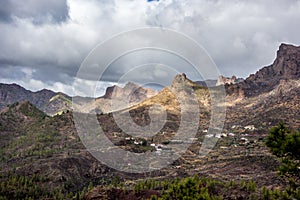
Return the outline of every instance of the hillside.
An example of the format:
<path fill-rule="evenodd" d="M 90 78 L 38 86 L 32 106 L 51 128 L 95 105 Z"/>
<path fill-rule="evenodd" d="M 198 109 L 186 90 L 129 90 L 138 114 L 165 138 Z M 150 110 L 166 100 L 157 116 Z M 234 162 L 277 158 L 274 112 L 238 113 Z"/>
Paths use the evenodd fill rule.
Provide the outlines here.
<path fill-rule="evenodd" d="M 27 101 L 26 102 L 16 103 L 8 107 L 0 113 L 0 134 L 1 138 L 0 143 L 1 149 L 0 153 L 1 157 L 1 183 L 5 185 L 0 192 L 2 197 L 4 195 L 9 199 L 16 199 L 18 196 L 23 198 L 28 195 L 32 196 L 35 200 L 46 194 L 62 195 L 67 192 L 81 191 L 97 176 L 95 175 L 104 173 L 102 177 L 109 177 L 113 174 L 105 174 L 110 170 L 96 160 L 86 151 L 77 134 L 72 119 L 72 113 L 68 112 L 52 117 L 46 115 Z M 23 185 L 25 180 L 27 185 L 18 186 L 21 182 Z"/>
<path fill-rule="evenodd" d="M 135 105 L 130 109 L 135 109 L 144 106 L 149 106 L 154 104 L 158 104 L 162 106 L 164 110 L 166 110 L 174 113 L 179 114 L 180 110 L 180 108 L 179 101 L 183 101 L 189 99 L 191 94 L 190 93 L 191 91 L 195 94 L 200 106 L 204 107 L 208 107 L 209 105 L 209 92 L 207 88 L 201 86 L 187 78 L 185 74 L 180 74 L 175 77 L 170 85 L 171 86 L 166 87 L 156 95 L 152 97 L 147 99 L 139 104 Z M 193 105 L 188 105 L 191 106 Z"/>
<path fill-rule="evenodd" d="M 233 125 L 237 125 L 246 126 L 251 124 L 260 129 L 266 130 L 270 127 L 274 126 L 280 122 L 284 122 L 295 129 L 299 129 L 300 125 L 300 80 L 282 80 L 274 89 L 268 92 L 252 97 L 245 98 L 237 101 L 227 107 L 227 124 L 226 124 L 228 128 Z"/>
<path fill-rule="evenodd" d="M 235 84 L 226 84 L 227 98 L 227 129 L 234 125 L 246 126 L 250 124 L 258 128 L 265 130 L 281 122 L 285 122 L 295 129 L 299 129 L 300 121 L 300 114 L 299 110 L 300 102 L 300 89 L 299 85 L 300 75 L 300 47 L 290 45 L 282 44 L 277 52 L 277 56 L 272 65 L 263 68 L 254 74 L 250 75 L 247 79 L 242 82 Z"/>
<path fill-rule="evenodd" d="M 2 109 L 0 113 L 1 181 L 0 195 L 10 199 L 22 199 L 26 195 L 35 199 L 43 198 L 58 199 L 136 199 L 149 198 L 153 195 L 161 196 L 180 185 L 184 187 L 188 184 L 201 181 L 201 187 L 211 195 L 220 196 L 224 199 L 249 199 L 253 197 L 261 198 L 267 189 L 283 191 L 288 181 L 277 175 L 276 169 L 280 161 L 270 153 L 264 142 L 269 129 L 282 120 L 294 129 L 300 129 L 300 84 L 298 74 L 300 66 L 298 56 L 300 51 L 298 47 L 282 44 L 273 64 L 260 70 L 243 81 L 235 84 L 226 84 L 227 95 L 225 103 L 217 106 L 226 106 L 226 119 L 224 127 L 218 134 L 208 134 L 212 112 L 210 97 L 222 86 L 207 88 L 192 81 L 184 74 L 178 74 L 169 85 L 157 93 L 131 83 L 122 88 L 116 86 L 108 88 L 105 95 L 94 100 L 89 98 L 75 97 L 84 117 L 90 117 L 92 109 L 97 109 L 97 119 L 105 135 L 115 147 L 102 150 L 108 152 L 119 148 L 138 155 L 154 153 L 159 159 L 176 152 L 174 146 L 184 144 L 189 147 L 174 162 L 170 162 L 168 166 L 146 173 L 129 173 L 115 170 L 95 159 L 87 150 L 80 139 L 74 123 L 73 111 L 70 110 L 71 98 L 61 93 L 56 93 L 46 90 L 34 93 L 16 85 L 2 84 L 0 92 Z M 134 135 L 119 126 L 134 128 L 130 121 L 139 126 L 144 127 L 154 122 L 159 124 L 156 117 L 166 113 L 165 123 L 159 131 L 149 134 L 142 128 L 138 135 Z M 207 141 L 216 141 L 215 145 L 205 157 L 198 154 Z M 110 105 L 112 100 L 122 106 L 114 110 Z M 118 158 L 115 163 L 125 163 L 126 156 Z M 179 180 L 175 178 L 193 177 L 197 174 L 200 179 L 196 178 Z M 116 120 L 115 115 L 121 116 L 121 123 Z M 195 119 L 199 127 L 194 131 Z M 188 126 L 183 130 L 179 129 L 183 124 Z M 153 164 L 145 161 L 144 166 Z M 183 116 L 193 116 L 187 119 Z M 95 142 L 98 137 L 92 138 Z"/>

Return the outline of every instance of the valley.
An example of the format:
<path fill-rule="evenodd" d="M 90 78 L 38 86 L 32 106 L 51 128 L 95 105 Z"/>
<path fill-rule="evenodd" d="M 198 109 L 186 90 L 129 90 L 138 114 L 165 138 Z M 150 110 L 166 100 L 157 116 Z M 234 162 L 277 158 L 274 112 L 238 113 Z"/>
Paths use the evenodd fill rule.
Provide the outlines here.
<path fill-rule="evenodd" d="M 174 180 L 180 179 L 199 183 L 198 177 L 202 180 L 204 188 L 213 183 L 215 190 L 208 188 L 208 194 L 219 196 L 223 199 L 262 199 L 266 191 L 282 191 L 289 185 L 286 178 L 278 176 L 277 169 L 280 164 L 280 159 L 273 155 L 264 143 L 271 127 L 283 122 L 294 131 L 300 131 L 300 47 L 282 44 L 279 48 L 275 62 L 244 79 L 234 82 L 227 80 L 222 84 L 207 87 L 191 80 L 184 74 L 178 74 L 168 86 L 159 91 L 143 88 L 133 83 L 129 83 L 122 88 L 116 86 L 107 88 L 105 95 L 96 99 L 84 97 L 70 97 L 62 93 L 57 93 L 47 90 L 32 92 L 17 85 L 0 84 L 0 106 L 1 188 L 0 197 L 4 199 L 119 199 L 149 199 L 164 196 L 166 191 L 170 191 Z M 164 167 L 156 169 L 154 163 L 142 163 L 148 167 L 153 165 L 155 170 L 141 173 L 130 173 L 114 169 L 97 160 L 86 148 L 82 142 L 82 136 L 74 118 L 77 113 L 85 119 L 91 115 L 96 118 L 106 138 L 118 149 L 138 154 L 152 154 L 160 157 L 172 155 L 173 150 L 176 154 L 176 147 L 184 144 L 189 147 L 175 161 Z M 212 105 L 226 110 L 224 124 L 220 131 L 211 130 L 212 102 L 210 97 L 222 87 L 227 94 L 223 104 Z M 154 133 L 141 133 L 133 136 L 119 126 L 129 126 L 126 120 L 116 121 L 114 117 L 126 119 L 128 112 L 133 122 L 142 127 L 148 126 L 164 112 L 166 117 L 161 129 Z M 177 134 L 183 124 L 183 116 L 191 117 L 184 120 L 190 123 L 181 134 Z M 210 142 L 216 142 L 212 148 L 204 146 Z M 119 104 L 111 107 L 112 98 Z M 188 102 L 188 107 L 184 109 L 182 102 Z M 197 130 L 192 129 L 197 118 Z M 190 97 L 190 91 L 193 91 L 194 102 Z M 148 179 L 150 186 L 143 186 Z M 114 152 L 112 148 L 103 151 Z M 193 113 L 187 116 L 185 112 Z M 202 155 L 206 150 L 208 154 Z"/>

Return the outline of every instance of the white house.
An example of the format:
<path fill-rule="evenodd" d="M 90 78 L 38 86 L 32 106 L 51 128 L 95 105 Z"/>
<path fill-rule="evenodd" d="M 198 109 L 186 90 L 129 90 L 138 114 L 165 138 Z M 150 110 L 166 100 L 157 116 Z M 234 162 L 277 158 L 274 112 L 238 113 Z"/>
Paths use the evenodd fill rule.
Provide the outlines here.
<path fill-rule="evenodd" d="M 255 130 L 256 129 L 254 125 L 247 125 L 249 126 L 245 126 L 244 129 L 249 130 Z"/>

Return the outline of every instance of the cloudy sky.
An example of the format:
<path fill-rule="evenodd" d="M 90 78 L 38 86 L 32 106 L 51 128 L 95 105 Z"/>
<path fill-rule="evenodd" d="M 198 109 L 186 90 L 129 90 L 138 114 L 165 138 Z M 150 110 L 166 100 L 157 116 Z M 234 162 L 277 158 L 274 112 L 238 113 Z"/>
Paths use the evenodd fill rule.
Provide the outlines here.
<path fill-rule="evenodd" d="M 254 73 L 263 66 L 270 65 L 273 61 L 280 43 L 289 43 L 300 46 L 300 1 L 296 0 L 252 0 L 230 0 L 226 1 L 210 0 L 162 0 L 158 1 L 140 0 L 29 0 L 22 1 L 16 0 L 0 0 L 0 83 L 10 83 L 14 82 L 34 91 L 46 88 L 56 91 L 61 91 L 71 95 L 88 95 L 87 88 L 94 86 L 94 80 L 88 76 L 78 77 L 77 73 L 82 62 L 96 46 L 110 39 L 117 34 L 135 29 L 150 27 L 157 27 L 170 29 L 186 35 L 199 43 L 209 55 L 223 75 L 230 76 L 247 77 L 250 73 Z M 157 80 L 170 80 L 176 72 L 184 72 L 194 80 L 201 79 L 189 68 L 185 62 L 167 52 L 148 49 L 130 53 L 115 60 L 105 72 L 98 87 L 100 95 L 107 86 L 114 84 L 130 71 L 130 76 L 150 82 Z M 134 70 L 136 66 L 146 65 L 150 70 Z M 156 64 L 150 64 L 154 59 Z M 177 70 L 170 70 L 173 66 Z M 111 48 L 107 48 L 108 53 Z M 76 91 L 72 90 L 76 86 Z"/>

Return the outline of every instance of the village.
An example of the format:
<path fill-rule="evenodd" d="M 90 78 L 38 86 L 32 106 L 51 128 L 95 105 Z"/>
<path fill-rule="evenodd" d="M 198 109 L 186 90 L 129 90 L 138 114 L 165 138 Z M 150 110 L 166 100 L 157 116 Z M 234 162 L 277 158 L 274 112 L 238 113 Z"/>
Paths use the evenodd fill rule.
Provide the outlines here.
<path fill-rule="evenodd" d="M 264 135 L 259 132 L 257 128 L 253 125 L 242 126 L 238 125 L 233 125 L 230 130 L 224 130 L 220 133 L 216 134 L 211 134 L 208 129 L 205 129 L 200 133 L 193 137 L 185 138 L 184 140 L 180 139 L 174 139 L 176 132 L 169 132 L 163 131 L 156 134 L 156 135 L 149 139 L 138 137 L 132 137 L 126 134 L 122 133 L 114 132 L 109 136 L 111 140 L 115 145 L 120 147 L 125 146 L 127 150 L 130 149 L 134 152 L 139 153 L 149 151 L 153 152 L 154 151 L 159 155 L 164 154 L 162 153 L 172 151 L 172 146 L 178 144 L 196 144 L 201 145 L 203 141 L 207 138 L 214 138 L 218 141 L 216 144 L 215 148 L 224 149 L 231 147 L 245 147 L 248 149 L 252 149 L 258 142 L 262 142 L 264 139 Z"/>

